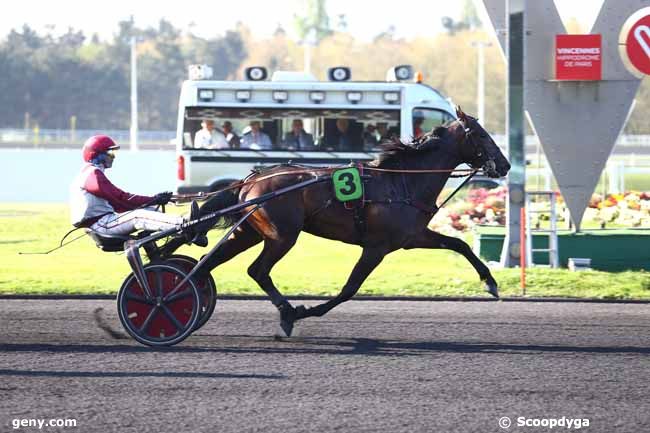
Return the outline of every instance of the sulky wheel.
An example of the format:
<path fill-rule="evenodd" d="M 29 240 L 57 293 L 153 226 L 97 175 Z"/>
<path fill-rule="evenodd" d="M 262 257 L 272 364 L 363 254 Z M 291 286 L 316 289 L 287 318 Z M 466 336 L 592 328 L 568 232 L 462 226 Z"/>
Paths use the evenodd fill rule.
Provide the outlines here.
<path fill-rule="evenodd" d="M 216 286 L 215 282 L 212 276 L 208 273 L 207 277 L 199 280 L 195 277 L 192 277 L 200 293 L 201 299 L 201 308 L 200 315 L 194 330 L 197 330 L 203 326 L 211 317 L 215 309 L 217 299 Z M 198 262 L 197 260 L 192 257 L 183 255 L 171 255 L 166 260 L 186 273 L 190 272 Z"/>
<path fill-rule="evenodd" d="M 151 297 L 147 296 L 145 292 L 138 282 L 133 273 L 126 278 L 119 291 L 117 301 L 118 313 L 121 323 L 126 330 L 134 339 L 143 344 L 153 346 L 169 346 L 179 343 L 192 333 L 198 321 L 201 304 L 199 290 L 191 279 L 186 282 L 177 290 L 173 289 L 188 275 L 177 267 L 169 264 L 149 264 L 143 268 L 151 293 Z"/>

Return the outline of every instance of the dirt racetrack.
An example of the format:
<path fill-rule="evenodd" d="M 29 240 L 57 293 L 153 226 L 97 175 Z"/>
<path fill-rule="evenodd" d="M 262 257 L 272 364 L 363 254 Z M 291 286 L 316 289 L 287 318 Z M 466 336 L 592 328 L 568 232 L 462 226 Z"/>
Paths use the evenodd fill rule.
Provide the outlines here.
<path fill-rule="evenodd" d="M 589 419 L 585 432 L 650 432 L 650 305 L 578 303 L 351 301 L 323 318 L 299 322 L 296 337 L 276 340 L 277 314 L 268 301 L 220 301 L 214 317 L 206 326 L 175 348 L 154 350 L 123 338 L 113 302 L 68 300 L 0 300 L 0 426 L 2 431 L 39 431 L 33 428 L 12 429 L 12 420 L 65 418 L 77 420 L 77 428 L 44 428 L 40 431 L 117 432 L 345 432 L 426 432 L 573 431 L 566 427 L 517 427 L 518 419 Z M 101 319 L 117 333 L 117 339 L 98 327 L 93 312 L 99 308 Z M 498 420 L 507 416 L 512 421 L 509 429 L 500 429 Z"/>

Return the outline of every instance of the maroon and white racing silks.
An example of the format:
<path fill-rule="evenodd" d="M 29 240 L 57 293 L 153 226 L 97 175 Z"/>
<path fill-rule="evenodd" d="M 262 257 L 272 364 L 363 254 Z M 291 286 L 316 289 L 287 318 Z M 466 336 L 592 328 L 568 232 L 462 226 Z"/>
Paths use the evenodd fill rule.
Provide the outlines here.
<path fill-rule="evenodd" d="M 102 216 L 112 213 L 120 213 L 135 209 L 151 202 L 154 197 L 137 195 L 122 191 L 110 182 L 103 172 L 104 168 L 90 164 L 85 165 L 71 186 L 70 197 L 71 223 L 77 227 L 89 227 L 99 220 Z"/>

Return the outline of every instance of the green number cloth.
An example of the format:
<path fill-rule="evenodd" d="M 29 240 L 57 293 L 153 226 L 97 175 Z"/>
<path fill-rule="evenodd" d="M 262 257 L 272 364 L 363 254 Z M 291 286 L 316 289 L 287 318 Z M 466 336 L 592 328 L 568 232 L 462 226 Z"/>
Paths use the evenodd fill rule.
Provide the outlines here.
<path fill-rule="evenodd" d="M 342 169 L 333 172 L 332 177 L 336 199 L 343 202 L 360 199 L 363 195 L 363 188 L 359 171 L 357 167 L 352 167 L 348 168 Z"/>

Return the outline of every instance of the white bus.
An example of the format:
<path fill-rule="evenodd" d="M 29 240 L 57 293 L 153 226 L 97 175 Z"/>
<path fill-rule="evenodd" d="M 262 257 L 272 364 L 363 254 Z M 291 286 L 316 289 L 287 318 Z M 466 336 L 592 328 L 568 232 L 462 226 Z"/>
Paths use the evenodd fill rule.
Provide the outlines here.
<path fill-rule="evenodd" d="M 387 80 L 382 82 L 351 81 L 349 68 L 341 67 L 329 69 L 330 81 L 319 81 L 307 73 L 276 71 L 268 81 L 266 70 L 261 67 L 246 68 L 246 81 L 223 81 L 211 80 L 211 69 L 204 65 L 192 65 L 190 69 L 190 79 L 183 83 L 180 96 L 177 133 L 177 189 L 179 193 L 191 193 L 216 190 L 235 180 L 244 178 L 253 168 L 289 162 L 311 165 L 337 165 L 357 161 L 367 161 L 374 158 L 382 140 L 393 137 L 409 140 L 423 131 L 427 131 L 455 117 L 455 110 L 451 102 L 435 89 L 421 82 L 421 78 L 407 64 L 388 70 Z M 224 145 L 205 144 L 205 140 L 195 138 L 204 121 L 213 121 L 216 129 L 222 128 L 224 122 L 230 122 L 240 144 Z M 308 139 L 303 141 L 291 139 L 292 124 L 301 122 Z M 260 131 L 268 136 L 258 144 Z"/>

